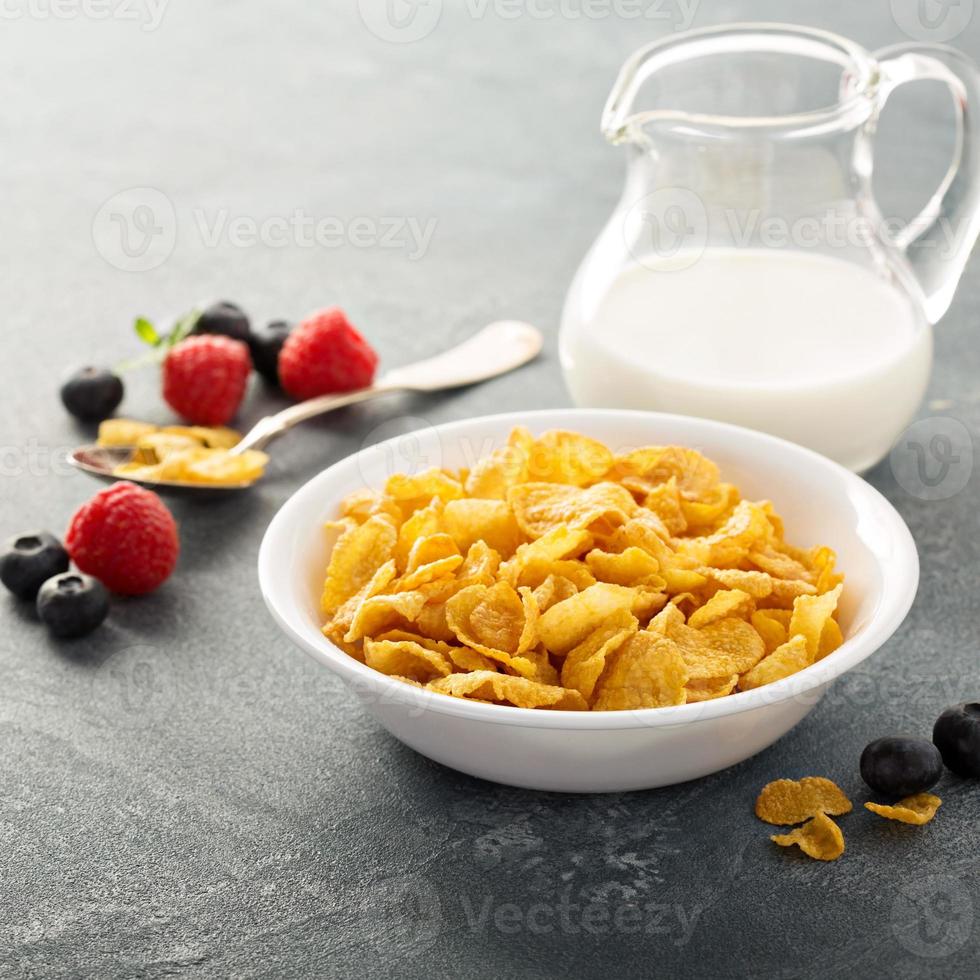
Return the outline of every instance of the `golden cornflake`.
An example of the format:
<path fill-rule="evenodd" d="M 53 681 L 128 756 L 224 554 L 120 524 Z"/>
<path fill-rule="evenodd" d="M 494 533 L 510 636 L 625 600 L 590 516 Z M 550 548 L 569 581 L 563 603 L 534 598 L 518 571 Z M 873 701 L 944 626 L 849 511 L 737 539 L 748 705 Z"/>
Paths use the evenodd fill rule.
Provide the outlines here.
<path fill-rule="evenodd" d="M 607 657 L 637 631 L 638 621 L 627 609 L 620 609 L 606 618 L 605 622 L 569 651 L 564 661 L 561 672 L 561 686 L 578 690 L 587 702 L 591 702 L 595 686 L 605 668 Z"/>
<path fill-rule="evenodd" d="M 665 587 L 665 580 L 657 576 L 660 564 L 649 553 L 638 547 L 627 547 L 622 553 L 610 553 L 597 549 L 589 552 L 586 556 L 586 564 L 597 580 L 622 585 L 628 585 L 651 581 L 656 575 L 656 580 L 661 589 Z"/>
<path fill-rule="evenodd" d="M 789 825 L 798 824 L 820 813 L 842 815 L 852 811 L 852 803 L 838 786 L 830 780 L 823 777 L 805 777 L 800 780 L 779 779 L 767 784 L 760 793 L 755 805 L 755 813 L 758 818 L 775 825 Z"/>
<path fill-rule="evenodd" d="M 456 674 L 431 682 L 428 686 L 430 690 L 458 697 L 511 705 L 526 708 L 547 708 L 563 710 L 586 710 L 587 706 L 579 692 L 557 686 L 544 684 L 519 677 L 504 675 L 488 671 L 475 671 L 464 674 Z"/>
<path fill-rule="evenodd" d="M 421 591 L 410 591 L 393 594 L 379 594 L 367 598 L 358 606 L 344 640 L 349 643 L 374 635 L 389 629 L 401 619 L 413 621 L 425 605 L 427 597 Z"/>
<path fill-rule="evenodd" d="M 396 474 L 388 479 L 385 489 L 386 495 L 398 501 L 425 499 L 427 503 L 436 497 L 444 501 L 455 499 L 463 495 L 463 489 L 460 483 L 439 469 L 432 468 L 416 475 Z"/>
<path fill-rule="evenodd" d="M 482 541 L 499 553 L 504 558 L 509 558 L 524 539 L 512 512 L 505 501 L 488 499 L 456 499 L 448 502 L 445 506 L 442 517 L 445 528 L 460 550 L 464 551 L 477 541 Z"/>
<path fill-rule="evenodd" d="M 686 697 L 685 686 L 688 679 L 687 667 L 676 645 L 668 638 L 649 632 L 635 634 L 615 652 L 610 668 L 600 680 L 594 710 L 619 710 L 666 707 L 685 703 Z"/>
<path fill-rule="evenodd" d="M 703 573 L 709 578 L 729 589 L 737 589 L 755 598 L 764 598 L 773 592 L 773 581 L 771 576 L 764 572 L 752 570 L 703 568 Z"/>
<path fill-rule="evenodd" d="M 409 556 L 416 542 L 420 539 L 438 534 L 442 531 L 442 513 L 444 505 L 440 497 L 434 497 L 428 505 L 418 509 L 406 520 L 400 524 L 393 556 L 399 571 L 406 571 Z M 374 507 L 372 503 L 371 508 L 373 513 Z"/>
<path fill-rule="evenodd" d="M 477 462 L 465 479 L 465 493 L 472 498 L 505 500 L 510 487 L 528 481 L 528 467 L 534 443 L 534 439 L 526 428 L 518 426 L 511 432 L 507 445 Z"/>
<path fill-rule="evenodd" d="M 434 650 L 410 640 L 372 640 L 368 637 L 364 642 L 365 664 L 387 675 L 408 677 L 421 682 L 425 682 L 439 676 L 446 676 L 452 672 L 453 666 L 448 657 L 438 650 Z"/>
<path fill-rule="evenodd" d="M 585 486 L 601 478 L 613 463 L 612 453 L 602 443 L 578 433 L 558 430 L 553 430 L 545 433 L 532 444 L 528 465 L 529 480 L 534 481 Z"/>
<path fill-rule="evenodd" d="M 802 826 L 796 828 L 787 834 L 771 836 L 771 840 L 781 846 L 786 847 L 796 845 L 811 858 L 823 861 L 833 861 L 842 856 L 845 850 L 843 834 L 837 824 L 821 811 Z"/>
<path fill-rule="evenodd" d="M 764 641 L 766 654 L 770 654 L 787 641 L 788 637 L 786 625 L 772 615 L 773 610 L 759 610 L 751 615 L 751 623 Z"/>
<path fill-rule="evenodd" d="M 578 589 L 573 581 L 559 574 L 551 573 L 535 588 L 533 593 L 540 612 L 545 612 L 554 605 L 568 598 L 577 593 Z"/>
<path fill-rule="evenodd" d="M 828 619 L 825 624 L 821 634 L 818 652 L 816 660 L 820 660 L 832 653 L 842 645 L 844 641 L 843 635 L 839 625 L 834 619 Z"/>
<path fill-rule="evenodd" d="M 867 809 L 887 819 L 914 825 L 924 825 L 932 820 L 942 802 L 937 796 L 927 793 L 920 793 L 903 799 L 892 805 L 886 805 L 869 802 L 864 803 Z"/>
<path fill-rule="evenodd" d="M 136 446 L 141 437 L 159 431 L 156 425 L 129 419 L 119 418 L 110 418 L 101 422 L 98 429 L 97 444 L 105 447 Z"/>
<path fill-rule="evenodd" d="M 360 526 L 352 522 L 347 526 L 333 547 L 321 599 L 321 611 L 326 614 L 333 613 L 347 599 L 354 595 L 391 556 L 396 540 L 396 530 L 390 522 L 381 516 L 374 516 Z"/>
<path fill-rule="evenodd" d="M 538 626 L 538 634 L 548 649 L 556 654 L 564 655 L 594 630 L 604 623 L 607 618 L 623 610 L 632 610 L 635 594 L 634 590 L 621 586 L 605 583 L 598 583 L 553 606 L 541 616 Z"/>
<path fill-rule="evenodd" d="M 811 662 L 816 658 L 819 652 L 822 633 L 824 628 L 836 609 L 843 586 L 837 585 L 833 590 L 817 596 L 800 595 L 794 603 L 793 611 L 788 630 L 790 637 L 803 636 L 806 642 L 807 652 Z"/>
<path fill-rule="evenodd" d="M 735 616 L 749 618 L 754 608 L 754 603 L 752 598 L 749 594 L 737 589 L 717 591 L 703 606 L 694 611 L 688 619 L 688 625 L 693 628 L 698 629 L 709 625 L 715 621 Z"/>
<path fill-rule="evenodd" d="M 810 665 L 811 659 L 807 651 L 806 641 L 803 636 L 795 636 L 765 657 L 757 664 L 742 675 L 739 684 L 740 690 L 749 690 L 772 683 L 790 676 Z"/>
<path fill-rule="evenodd" d="M 738 674 L 733 674 L 727 677 L 689 679 L 686 687 L 687 703 L 711 700 L 725 696 L 733 692 L 738 682 Z"/>
<path fill-rule="evenodd" d="M 531 538 L 539 538 L 555 527 L 566 526 L 572 529 L 586 529 L 602 520 L 613 526 L 623 524 L 636 509 L 636 504 L 627 490 L 615 483 L 600 483 L 587 488 L 548 483 L 529 483 L 512 487 L 508 494 L 508 501 L 522 530 Z"/>

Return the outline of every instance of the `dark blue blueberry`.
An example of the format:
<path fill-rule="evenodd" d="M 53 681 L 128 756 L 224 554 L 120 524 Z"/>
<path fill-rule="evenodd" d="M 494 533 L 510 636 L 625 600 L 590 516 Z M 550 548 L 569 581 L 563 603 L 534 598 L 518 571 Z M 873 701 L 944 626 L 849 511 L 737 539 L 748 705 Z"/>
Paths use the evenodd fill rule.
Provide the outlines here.
<path fill-rule="evenodd" d="M 69 566 L 69 555 L 58 539 L 48 532 L 39 531 L 21 535 L 7 541 L 0 555 L 0 580 L 12 592 L 21 598 L 33 600 L 44 582 L 51 577 L 67 570 Z"/>
<path fill-rule="evenodd" d="M 206 308 L 199 317 L 192 330 L 192 334 L 216 334 L 226 336 L 247 343 L 251 341 L 251 329 L 248 317 L 236 304 L 226 301 L 222 301 L 213 304 Z"/>
<path fill-rule="evenodd" d="M 123 381 L 109 369 L 88 366 L 80 369 L 67 378 L 60 390 L 61 399 L 66 409 L 74 416 L 85 421 L 100 421 L 111 415 L 121 402 L 124 394 Z"/>
<path fill-rule="evenodd" d="M 912 737 L 896 736 L 881 738 L 872 742 L 864 749 L 860 761 L 861 776 L 870 788 L 885 796 L 904 797 L 924 792 L 936 784 L 943 772 L 943 760 L 938 749 L 929 740 Z"/>
<path fill-rule="evenodd" d="M 974 702 L 960 704 L 946 709 L 939 717 L 934 727 L 933 741 L 941 754 L 945 765 L 953 772 L 960 776 L 970 778 L 980 778 L 980 703 Z"/>
<path fill-rule="evenodd" d="M 92 631 L 104 621 L 109 609 L 108 592 L 100 582 L 90 576 L 77 572 L 66 572 L 48 579 L 41 587 L 37 596 L 37 611 L 40 619 L 55 636 L 65 638 L 82 636 Z"/>
<path fill-rule="evenodd" d="M 268 323 L 265 327 L 253 334 L 250 344 L 251 355 L 254 368 L 271 386 L 279 386 L 278 365 L 279 353 L 292 328 L 292 324 L 284 320 L 276 320 Z"/>

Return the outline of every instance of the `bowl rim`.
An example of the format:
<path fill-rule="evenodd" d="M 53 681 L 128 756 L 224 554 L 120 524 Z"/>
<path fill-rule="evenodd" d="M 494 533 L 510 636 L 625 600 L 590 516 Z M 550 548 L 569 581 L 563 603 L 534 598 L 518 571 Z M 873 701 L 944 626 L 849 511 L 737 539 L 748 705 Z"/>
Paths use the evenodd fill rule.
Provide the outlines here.
<path fill-rule="evenodd" d="M 680 726 L 742 713 L 809 695 L 815 702 L 828 684 L 877 651 L 902 624 L 916 596 L 919 578 L 919 559 L 913 536 L 895 507 L 875 488 L 848 469 L 814 451 L 775 436 L 723 422 L 675 414 L 634 410 L 558 408 L 518 411 L 471 417 L 432 426 L 441 435 L 457 434 L 477 425 L 509 426 L 523 424 L 534 430 L 536 421 L 547 417 L 552 427 L 558 415 L 572 425 L 577 420 L 619 418 L 691 426 L 758 442 L 761 446 L 796 456 L 803 463 L 833 473 L 851 492 L 875 507 L 876 515 L 883 520 L 896 553 L 891 563 L 878 562 L 882 585 L 878 607 L 861 636 L 849 638 L 829 656 L 787 678 L 762 687 L 711 700 L 667 707 L 597 712 L 522 708 L 467 700 L 416 687 L 394 679 L 358 662 L 322 635 L 314 644 L 280 606 L 276 597 L 286 578 L 274 567 L 276 547 L 299 511 L 314 499 L 322 501 L 320 486 L 331 481 L 337 470 L 354 465 L 356 453 L 344 457 L 318 473 L 294 492 L 278 510 L 263 536 L 258 555 L 258 577 L 261 594 L 274 620 L 295 645 L 353 686 L 368 699 L 381 697 L 388 703 L 395 701 L 421 713 L 443 714 L 485 723 L 556 730 L 611 731 Z M 398 436 L 370 447 L 375 450 L 397 440 Z"/>

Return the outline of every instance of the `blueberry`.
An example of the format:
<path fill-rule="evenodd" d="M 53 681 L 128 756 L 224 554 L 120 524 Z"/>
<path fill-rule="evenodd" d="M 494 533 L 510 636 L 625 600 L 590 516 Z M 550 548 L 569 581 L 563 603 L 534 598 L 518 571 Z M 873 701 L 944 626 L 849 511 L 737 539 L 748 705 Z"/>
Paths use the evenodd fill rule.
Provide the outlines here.
<path fill-rule="evenodd" d="M 7 541 L 0 555 L 0 580 L 12 592 L 21 598 L 33 600 L 44 582 L 51 577 L 67 570 L 69 566 L 69 555 L 58 539 L 50 533 L 39 531 L 21 535 Z"/>
<path fill-rule="evenodd" d="M 253 334 L 250 344 L 253 366 L 270 385 L 278 386 L 279 382 L 278 371 L 278 360 L 281 349 L 292 328 L 291 324 L 284 320 L 277 320 L 271 322 L 261 330 Z"/>
<path fill-rule="evenodd" d="M 953 772 L 962 777 L 975 778 L 980 777 L 980 702 L 964 703 L 948 708 L 939 716 L 933 731 L 933 741 L 941 754 L 945 765 Z"/>
<path fill-rule="evenodd" d="M 61 400 L 68 411 L 77 418 L 87 421 L 100 421 L 108 417 L 122 401 L 124 390 L 122 380 L 110 370 L 88 366 L 80 369 L 67 378 L 60 389 Z"/>
<path fill-rule="evenodd" d="M 102 584 L 90 576 L 77 572 L 66 572 L 48 579 L 41 587 L 37 596 L 37 611 L 40 619 L 54 636 L 66 638 L 83 636 L 100 625 L 106 617 L 109 607 L 108 592 Z"/>
<path fill-rule="evenodd" d="M 943 760 L 938 749 L 931 742 L 920 738 L 896 736 L 881 738 L 870 743 L 863 751 L 860 761 L 861 776 L 872 789 L 886 796 L 904 797 L 927 791 L 939 780 L 943 771 Z"/>
<path fill-rule="evenodd" d="M 242 309 L 235 304 L 227 301 L 221 301 L 211 305 L 203 311 L 192 330 L 192 334 L 217 334 L 248 343 L 251 338 L 251 331 L 249 319 Z"/>

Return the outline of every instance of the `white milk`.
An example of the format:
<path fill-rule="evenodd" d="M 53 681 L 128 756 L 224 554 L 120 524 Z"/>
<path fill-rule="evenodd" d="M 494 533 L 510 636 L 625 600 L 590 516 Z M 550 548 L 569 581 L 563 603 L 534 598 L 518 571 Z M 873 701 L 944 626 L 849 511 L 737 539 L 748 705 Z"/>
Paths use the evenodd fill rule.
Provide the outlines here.
<path fill-rule="evenodd" d="M 932 331 L 920 321 L 909 299 L 899 290 L 855 263 L 802 252 L 710 249 L 686 267 L 662 271 L 644 264 L 629 267 L 613 282 L 589 323 L 564 322 L 561 341 L 562 363 L 573 398 L 579 405 L 645 409 L 708 417 L 766 431 L 808 446 L 860 471 L 885 455 L 922 399 L 931 369 Z"/>

